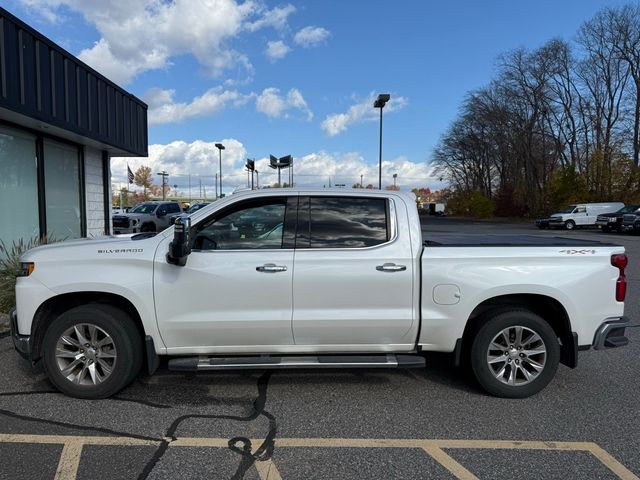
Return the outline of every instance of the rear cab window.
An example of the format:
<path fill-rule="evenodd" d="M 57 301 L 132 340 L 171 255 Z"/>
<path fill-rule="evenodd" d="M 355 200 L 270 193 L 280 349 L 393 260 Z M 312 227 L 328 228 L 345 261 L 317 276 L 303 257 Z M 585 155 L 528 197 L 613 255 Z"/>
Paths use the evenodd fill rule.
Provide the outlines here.
<path fill-rule="evenodd" d="M 374 198 L 343 196 L 300 197 L 296 248 L 365 248 L 383 244 L 390 240 L 390 227 L 388 201 L 383 198 Z"/>

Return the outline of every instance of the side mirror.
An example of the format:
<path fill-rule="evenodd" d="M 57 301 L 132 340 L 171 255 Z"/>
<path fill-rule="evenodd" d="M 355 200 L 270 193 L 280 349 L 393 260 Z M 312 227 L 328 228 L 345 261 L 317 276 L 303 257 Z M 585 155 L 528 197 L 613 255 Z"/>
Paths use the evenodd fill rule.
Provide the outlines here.
<path fill-rule="evenodd" d="M 191 252 L 190 241 L 190 232 L 191 222 L 189 216 L 185 214 L 181 214 L 176 218 L 174 226 L 174 236 L 173 240 L 169 245 L 169 251 L 167 255 L 167 262 L 179 266 L 186 266 L 187 258 Z"/>

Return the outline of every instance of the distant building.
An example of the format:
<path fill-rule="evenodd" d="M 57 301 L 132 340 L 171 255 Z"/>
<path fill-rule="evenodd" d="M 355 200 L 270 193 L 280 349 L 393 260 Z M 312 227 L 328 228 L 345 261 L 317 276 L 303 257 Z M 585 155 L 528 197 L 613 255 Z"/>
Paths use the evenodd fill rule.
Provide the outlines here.
<path fill-rule="evenodd" d="M 111 179 L 109 163 L 111 156 L 147 156 L 148 147 L 147 126 L 147 105 L 122 89 L 0 7 L 0 239 L 8 245 L 14 240 L 31 238 L 49 234 L 57 239 L 104 235 L 111 233 Z"/>

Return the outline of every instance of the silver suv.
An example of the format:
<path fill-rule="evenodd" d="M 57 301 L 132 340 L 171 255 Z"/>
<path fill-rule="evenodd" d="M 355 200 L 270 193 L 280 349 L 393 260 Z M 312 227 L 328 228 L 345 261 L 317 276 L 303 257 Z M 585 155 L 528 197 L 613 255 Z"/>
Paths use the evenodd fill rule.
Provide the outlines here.
<path fill-rule="evenodd" d="M 121 234 L 145 232 L 159 232 L 170 226 L 170 219 L 173 214 L 180 214 L 182 210 L 178 202 L 172 201 L 149 201 L 136 205 L 130 212 L 123 214 L 113 215 L 113 229 L 115 234 Z"/>

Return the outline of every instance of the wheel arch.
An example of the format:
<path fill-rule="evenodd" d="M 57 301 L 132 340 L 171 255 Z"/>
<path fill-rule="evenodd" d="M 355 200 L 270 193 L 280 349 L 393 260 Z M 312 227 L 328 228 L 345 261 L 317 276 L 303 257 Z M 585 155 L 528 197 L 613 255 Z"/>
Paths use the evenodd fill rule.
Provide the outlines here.
<path fill-rule="evenodd" d="M 572 368 L 577 367 L 577 353 L 578 349 L 577 336 L 573 333 L 569 316 L 563 305 L 555 298 L 540 294 L 507 294 L 486 299 L 474 308 L 467 321 L 460 344 L 461 351 L 464 355 L 469 350 L 473 337 L 480 327 L 486 320 L 485 314 L 491 311 L 513 308 L 524 308 L 540 316 L 551 326 L 560 340 L 561 356 L 561 363 Z"/>
<path fill-rule="evenodd" d="M 92 304 L 106 304 L 111 305 L 127 313 L 135 325 L 140 335 L 140 338 L 145 339 L 145 332 L 141 317 L 137 309 L 129 300 L 122 296 L 112 293 L 93 291 L 87 291 L 83 292 L 76 292 L 61 294 L 48 299 L 37 309 L 32 325 L 31 334 L 32 361 L 37 361 L 41 356 L 43 338 L 49 324 L 56 318 L 63 313 L 78 306 Z"/>

